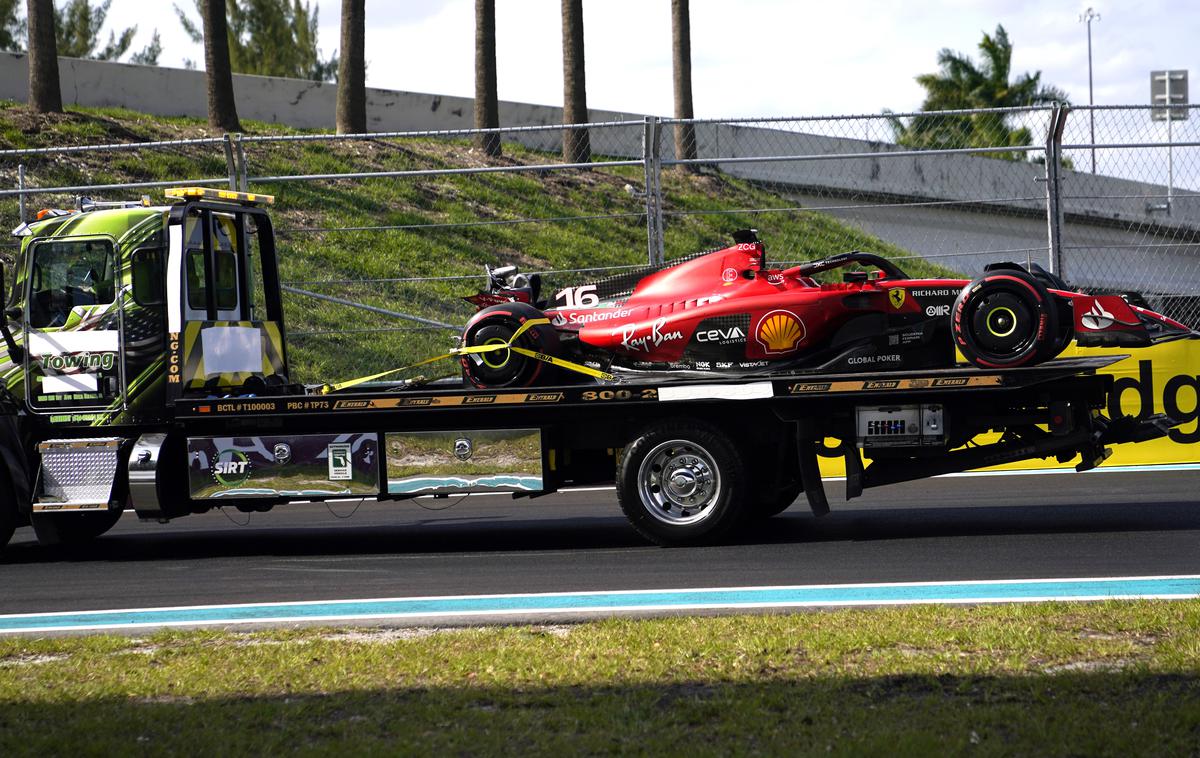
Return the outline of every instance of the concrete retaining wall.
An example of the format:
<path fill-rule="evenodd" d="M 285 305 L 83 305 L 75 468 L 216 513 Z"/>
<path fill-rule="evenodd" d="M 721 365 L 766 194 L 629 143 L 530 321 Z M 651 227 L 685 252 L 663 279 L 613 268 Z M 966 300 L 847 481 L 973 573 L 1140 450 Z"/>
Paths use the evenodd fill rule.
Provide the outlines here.
<path fill-rule="evenodd" d="M 122 107 L 141 112 L 169 116 L 207 117 L 205 72 L 201 71 L 67 58 L 59 58 L 60 78 L 64 104 L 97 107 Z M 241 118 L 284 124 L 305 129 L 333 129 L 335 125 L 336 88 L 334 84 L 282 78 L 234 74 L 233 79 L 238 113 Z M 392 131 L 466 129 L 473 127 L 473 99 L 467 98 L 367 88 L 368 131 Z M 0 52 L 0 98 L 25 102 L 28 97 L 28 68 L 25 54 Z M 562 123 L 562 108 L 509 102 L 500 102 L 500 123 L 508 125 L 549 125 Z M 591 109 L 592 121 L 639 119 L 643 116 Z"/>

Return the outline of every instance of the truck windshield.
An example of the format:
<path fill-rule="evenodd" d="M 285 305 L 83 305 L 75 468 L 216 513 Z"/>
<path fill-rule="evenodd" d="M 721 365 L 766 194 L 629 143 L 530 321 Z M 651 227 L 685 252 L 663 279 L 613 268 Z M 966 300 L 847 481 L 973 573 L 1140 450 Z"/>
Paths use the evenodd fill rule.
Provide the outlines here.
<path fill-rule="evenodd" d="M 54 328 L 74 325 L 89 316 L 89 307 L 112 303 L 114 298 L 114 269 L 112 244 L 106 240 L 81 240 L 63 241 L 50 240 L 36 243 L 33 249 L 30 275 L 29 324 L 36 328 Z"/>

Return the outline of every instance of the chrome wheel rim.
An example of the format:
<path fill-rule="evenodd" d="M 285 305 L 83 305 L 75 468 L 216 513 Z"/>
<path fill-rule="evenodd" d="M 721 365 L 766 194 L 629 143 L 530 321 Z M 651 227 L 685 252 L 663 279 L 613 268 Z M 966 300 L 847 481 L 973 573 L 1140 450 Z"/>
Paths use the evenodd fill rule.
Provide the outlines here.
<path fill-rule="evenodd" d="M 676 439 L 660 443 L 647 454 L 639 467 L 638 484 L 640 499 L 647 511 L 657 520 L 673 526 L 696 524 L 709 517 L 713 511 L 713 506 L 721 495 L 721 481 L 720 474 L 711 454 L 703 447 L 691 441 Z"/>

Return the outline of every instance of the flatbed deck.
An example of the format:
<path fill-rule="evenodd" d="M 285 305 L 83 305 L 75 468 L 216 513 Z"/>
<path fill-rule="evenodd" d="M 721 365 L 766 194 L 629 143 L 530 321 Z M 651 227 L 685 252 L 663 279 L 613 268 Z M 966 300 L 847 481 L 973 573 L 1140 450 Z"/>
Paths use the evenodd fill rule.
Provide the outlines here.
<path fill-rule="evenodd" d="M 1031 367 L 986 371 L 964 364 L 948 368 L 866 375 L 859 373 L 815 374 L 810 373 L 772 374 L 732 377 L 678 377 L 668 373 L 656 373 L 618 384 L 550 386 L 503 391 L 469 389 L 431 385 L 321 394 L 188 399 L 176 400 L 174 415 L 180 421 L 235 417 L 242 419 L 277 416 L 288 417 L 331 414 L 341 417 L 354 414 L 445 409 L 465 410 L 502 407 L 542 408 L 718 400 L 756 400 L 809 397 L 883 397 L 911 393 L 925 394 L 949 391 L 1018 389 L 1095 372 L 1124 358 L 1118 355 L 1059 359 Z"/>

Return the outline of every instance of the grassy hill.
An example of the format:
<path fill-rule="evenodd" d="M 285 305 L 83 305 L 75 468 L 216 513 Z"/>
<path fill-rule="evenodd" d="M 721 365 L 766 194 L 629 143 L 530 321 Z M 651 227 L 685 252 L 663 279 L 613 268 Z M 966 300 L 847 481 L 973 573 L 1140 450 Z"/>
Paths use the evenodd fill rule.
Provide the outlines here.
<path fill-rule="evenodd" d="M 606 167 L 600 162 L 595 169 L 304 182 L 254 182 L 254 176 L 546 164 L 558 162 L 558 156 L 506 143 L 504 157 L 490 161 L 464 139 L 425 137 L 347 142 L 287 142 L 246 146 L 252 190 L 276 195 L 275 217 L 283 279 L 300 288 L 458 326 L 473 310 L 458 298 L 473 293 L 482 283 L 482 264 L 518 263 L 524 270 L 562 270 L 638 264 L 646 261 L 644 202 L 629 190 L 642 187 L 642 167 Z M 727 244 L 734 229 L 758 227 L 773 260 L 804 260 L 853 249 L 871 250 L 898 260 L 910 274 L 944 275 L 949 272 L 828 215 L 803 211 L 730 214 L 748 209 L 790 207 L 795 202 L 713 170 L 695 174 L 667 170 L 663 177 L 666 220 L 665 245 L 668 259 Z M 334 380 L 391 368 L 449 349 L 455 333 L 290 293 L 285 296 L 290 355 L 296 375 L 304 381 Z M 0 185 L 16 187 L 18 163 L 25 163 L 28 185 L 45 187 L 218 177 L 226 175 L 225 157 L 219 144 L 0 158 Z M 14 102 L 0 102 L 0 149 L 173 140 L 215 136 L 202 120 L 152 116 L 119 109 L 74 109 L 64 114 L 39 115 Z M 306 133 L 275 124 L 243 122 L 249 135 L 289 135 Z M 96 199 L 161 198 L 160 190 L 96 192 Z M 547 276 L 551 287 L 586 281 L 603 274 L 580 272 Z M 18 221 L 15 197 L 0 203 L 0 223 L 10 230 Z M 31 208 L 72 204 L 72 197 L 40 195 L 30 200 Z M 424 371 L 428 374 L 451 373 L 450 363 Z M 345 230 L 345 227 L 388 226 L 383 230 Z M 427 281 L 377 281 L 427 277 Z"/>

